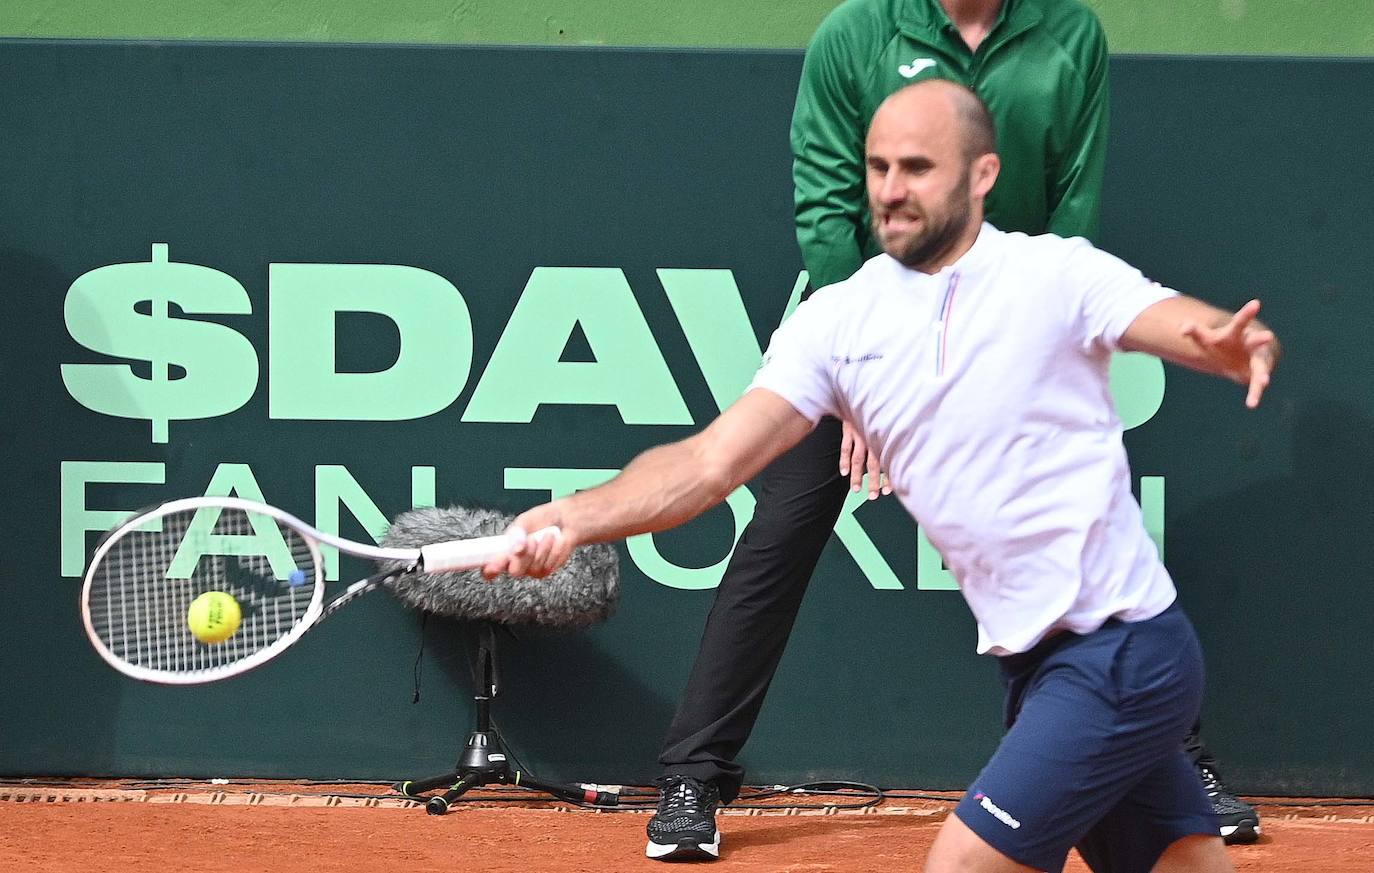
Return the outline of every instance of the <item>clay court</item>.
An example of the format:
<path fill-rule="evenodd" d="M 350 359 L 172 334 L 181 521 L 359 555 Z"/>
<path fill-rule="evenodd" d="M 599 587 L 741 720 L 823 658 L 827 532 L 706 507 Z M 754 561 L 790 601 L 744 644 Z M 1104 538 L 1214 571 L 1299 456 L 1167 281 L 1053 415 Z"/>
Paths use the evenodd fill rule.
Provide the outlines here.
<path fill-rule="evenodd" d="M 529 795 L 516 789 L 484 793 L 484 800 L 458 806 L 444 817 L 426 815 L 421 806 L 375 785 L 315 787 L 267 783 L 246 788 L 200 784 L 158 789 L 85 781 L 70 785 L 0 784 L 0 870 L 54 873 L 178 869 L 209 873 L 257 871 L 305 871 L 323 873 L 431 868 L 474 869 L 495 873 L 536 870 L 587 871 L 664 869 L 642 856 L 646 812 L 602 812 L 527 801 Z M 826 872 L 917 870 L 952 802 L 895 798 L 862 809 L 814 808 L 783 810 L 727 809 L 720 820 L 725 839 L 719 869 Z M 1266 833 L 1259 843 L 1227 850 L 1240 871 L 1366 873 L 1374 868 L 1374 802 L 1256 799 Z M 1075 856 L 1066 869 L 1083 872 L 1086 868 Z"/>

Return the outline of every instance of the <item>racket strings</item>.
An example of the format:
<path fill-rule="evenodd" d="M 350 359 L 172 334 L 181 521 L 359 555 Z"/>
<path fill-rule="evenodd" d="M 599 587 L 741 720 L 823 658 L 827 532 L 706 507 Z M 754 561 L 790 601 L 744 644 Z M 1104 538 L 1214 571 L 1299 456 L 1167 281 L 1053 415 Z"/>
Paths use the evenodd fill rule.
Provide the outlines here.
<path fill-rule="evenodd" d="M 117 535 L 93 574 L 88 598 L 92 628 L 111 654 L 131 665 L 166 673 L 189 673 L 227 668 L 274 645 L 307 618 L 316 594 L 318 572 L 310 542 L 294 530 L 265 515 L 235 508 L 203 508 L 175 512 Z M 188 625 L 190 602 L 210 590 L 228 593 L 238 601 L 243 616 L 236 632 L 224 642 L 209 645 L 196 639 Z M 204 512 L 219 513 L 212 522 L 197 515 Z"/>

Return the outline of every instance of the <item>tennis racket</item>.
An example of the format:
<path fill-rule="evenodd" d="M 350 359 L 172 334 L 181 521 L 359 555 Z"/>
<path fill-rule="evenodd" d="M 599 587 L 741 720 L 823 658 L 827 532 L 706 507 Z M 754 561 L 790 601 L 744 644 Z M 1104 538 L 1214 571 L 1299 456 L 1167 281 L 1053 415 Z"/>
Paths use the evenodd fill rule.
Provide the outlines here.
<path fill-rule="evenodd" d="M 171 501 L 137 514 L 108 533 L 97 547 L 84 578 L 80 606 L 86 633 L 99 655 L 114 668 L 135 679 L 166 684 L 196 684 L 220 680 L 246 672 L 274 658 L 318 624 L 361 595 L 401 575 L 413 572 L 437 573 L 473 569 L 519 545 L 525 537 L 518 529 L 506 534 L 440 543 L 419 548 L 386 548 L 350 541 L 318 530 L 276 507 L 232 497 L 198 497 Z M 228 593 L 238 602 L 242 617 L 236 631 L 225 641 L 209 644 L 197 640 L 188 623 L 188 609 L 196 597 L 211 591 Z M 326 605 L 321 543 L 390 567 L 352 584 Z"/>

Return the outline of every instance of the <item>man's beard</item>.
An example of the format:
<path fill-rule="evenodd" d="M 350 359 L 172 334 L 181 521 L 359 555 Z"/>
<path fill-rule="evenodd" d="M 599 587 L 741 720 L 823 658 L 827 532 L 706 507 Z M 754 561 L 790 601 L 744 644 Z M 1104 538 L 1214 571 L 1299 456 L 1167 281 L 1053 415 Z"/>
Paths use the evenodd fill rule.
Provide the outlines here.
<path fill-rule="evenodd" d="M 972 214 L 969 192 L 970 173 L 966 171 L 958 185 L 945 203 L 946 212 L 942 221 L 933 222 L 928 212 L 921 217 L 926 221 L 926 228 L 915 237 L 907 239 L 907 247 L 899 249 L 889 248 L 887 241 L 883 242 L 884 251 L 907 268 L 916 269 L 938 262 L 955 244 L 967 228 Z M 880 218 L 874 217 L 873 222 L 875 236 L 883 240 L 879 225 Z"/>

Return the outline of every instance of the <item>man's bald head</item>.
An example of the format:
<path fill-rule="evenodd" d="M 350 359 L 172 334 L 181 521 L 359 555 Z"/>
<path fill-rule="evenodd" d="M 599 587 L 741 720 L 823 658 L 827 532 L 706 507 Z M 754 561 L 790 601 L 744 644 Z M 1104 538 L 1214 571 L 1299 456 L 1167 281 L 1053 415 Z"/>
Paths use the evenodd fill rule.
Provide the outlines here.
<path fill-rule="evenodd" d="M 868 132 L 865 157 L 867 190 L 874 234 L 886 253 L 912 269 L 933 272 L 956 259 L 971 246 L 981 226 L 984 200 L 995 182 L 1000 165 L 992 120 L 984 104 L 971 90 L 952 82 L 936 79 L 913 84 L 889 96 L 876 111 Z"/>
<path fill-rule="evenodd" d="M 945 79 L 931 78 L 909 85 L 895 92 L 883 101 L 874 115 L 870 129 L 881 124 L 900 123 L 899 119 L 908 123 L 931 124 L 952 124 L 959 133 L 965 156 L 970 160 L 984 154 L 995 153 L 997 149 L 995 123 L 986 105 L 978 95 L 966 86 Z"/>

